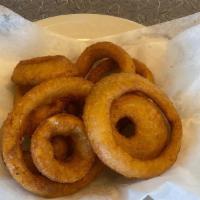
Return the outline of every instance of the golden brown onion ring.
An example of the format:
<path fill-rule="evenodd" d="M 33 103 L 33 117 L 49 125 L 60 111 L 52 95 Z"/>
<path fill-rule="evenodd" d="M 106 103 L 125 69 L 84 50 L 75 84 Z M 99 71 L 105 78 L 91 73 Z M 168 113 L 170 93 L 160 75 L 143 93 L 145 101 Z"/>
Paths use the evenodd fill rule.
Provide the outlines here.
<path fill-rule="evenodd" d="M 111 74 L 113 70 L 115 70 L 119 68 L 116 62 L 115 62 L 111 59 L 107 59 L 99 62 L 95 67 L 90 70 L 87 76 L 87 80 L 89 80 L 93 82 L 94 83 L 98 82 L 100 79 L 108 75 L 109 74 Z M 147 66 L 138 60 L 133 58 L 133 62 L 135 63 L 136 73 L 142 76 L 150 81 L 154 83 L 154 78 L 152 73 L 147 67 Z"/>
<path fill-rule="evenodd" d="M 37 128 L 32 137 L 31 142 L 31 152 L 33 160 L 36 166 L 40 172 L 51 180 L 62 183 L 72 183 L 79 180 L 85 176 L 89 171 L 93 163 L 95 157 L 85 133 L 85 129 L 83 124 L 81 120 L 73 115 L 63 114 L 58 114 L 46 120 Z M 57 135 L 68 136 L 70 135 L 73 141 L 75 146 L 74 151 L 72 155 L 68 161 L 62 163 L 54 158 L 54 154 L 53 147 L 49 139 Z"/>
<path fill-rule="evenodd" d="M 91 89 L 92 83 L 88 81 L 81 78 L 75 78 L 59 77 L 61 78 L 56 78 L 43 83 L 35 87 L 24 96 L 20 101 L 14 108 L 12 113 L 8 117 L 5 123 L 3 128 L 2 147 L 3 159 L 9 171 L 14 179 L 23 186 L 27 190 L 42 196 L 49 197 L 54 197 L 68 195 L 76 192 L 88 184 L 98 175 L 102 168 L 102 164 L 97 160 L 92 167 L 89 173 L 80 180 L 73 183 L 58 183 L 50 180 L 44 176 L 32 173 L 28 168 L 24 161 L 21 146 L 21 139 L 24 134 L 23 126 L 30 112 L 42 104 L 42 103 L 52 99 L 56 99 L 61 97 L 74 96 L 78 95 L 83 97 L 87 96 Z"/>
<path fill-rule="evenodd" d="M 85 76 L 96 61 L 97 61 L 104 58 L 110 58 L 114 60 L 118 65 L 122 72 L 135 72 L 135 65 L 133 61 L 126 51 L 125 51 L 120 47 L 110 42 L 99 42 L 94 44 L 93 44 L 85 49 L 81 54 L 76 63 L 76 65 L 79 71 L 79 73 L 81 76 Z"/>
<path fill-rule="evenodd" d="M 166 95 L 155 85 L 138 75 L 123 73 L 117 73 L 119 74 L 114 74 L 107 77 L 98 82 L 93 88 L 89 96 L 87 97 L 83 116 L 89 139 L 94 151 L 105 164 L 117 172 L 127 177 L 134 178 L 148 178 L 157 176 L 166 171 L 170 167 L 171 167 L 176 160 L 181 145 L 182 129 L 181 121 L 173 105 Z M 115 100 L 124 94 L 135 91 L 143 93 L 148 97 L 153 100 L 163 113 L 170 125 L 171 130 L 170 133 L 170 138 L 168 143 L 158 156 L 152 159 L 147 160 L 143 160 L 133 157 L 122 148 L 118 144 L 115 140 L 113 133 L 113 128 L 111 124 L 110 113 L 111 106 L 114 100 Z"/>
<path fill-rule="evenodd" d="M 128 153 L 135 158 L 142 159 L 151 159 L 157 157 L 164 148 L 168 141 L 169 133 L 168 126 L 167 122 L 159 108 L 151 101 L 147 98 L 143 96 L 139 96 L 135 94 L 127 94 L 115 100 L 111 108 L 111 122 L 113 126 L 115 131 L 113 132 L 116 142 Z M 120 123 L 126 123 L 121 125 L 125 127 L 119 127 Z M 121 128 L 121 133 L 119 129 Z"/>
<path fill-rule="evenodd" d="M 27 120 L 26 119 L 24 130 L 25 130 L 25 134 L 22 141 L 23 156 L 28 167 L 31 170 L 35 173 L 35 172 L 39 173 L 33 163 L 30 151 L 30 145 L 31 137 L 35 130 L 43 121 L 52 116 L 56 114 L 64 112 L 65 104 L 66 103 L 63 98 L 62 100 L 58 99 L 60 100 L 56 100 L 49 104 L 43 105 L 38 107 L 31 112 Z M 53 147 L 54 155 L 56 159 L 61 161 L 65 161 L 71 151 L 70 138 L 66 138 L 61 136 L 56 136 L 51 139 L 51 142 Z"/>
<path fill-rule="evenodd" d="M 15 68 L 12 77 L 12 81 L 18 85 L 23 85 L 28 86 L 26 85 L 32 86 L 36 85 L 42 82 L 43 81 L 51 79 L 62 75 L 69 76 L 76 76 L 78 72 L 74 65 L 66 57 L 58 55 L 54 56 L 50 56 L 38 57 L 27 60 L 20 61 Z"/>

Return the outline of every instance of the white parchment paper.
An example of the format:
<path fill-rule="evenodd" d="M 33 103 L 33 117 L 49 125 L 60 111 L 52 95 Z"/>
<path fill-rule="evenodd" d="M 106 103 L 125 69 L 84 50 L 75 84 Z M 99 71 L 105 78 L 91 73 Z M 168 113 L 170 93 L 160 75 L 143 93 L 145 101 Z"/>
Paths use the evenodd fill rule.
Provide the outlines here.
<path fill-rule="evenodd" d="M 120 45 L 129 52 L 130 55 L 139 59 L 148 65 L 154 74 L 158 85 L 167 93 L 174 103 L 180 114 L 183 124 L 183 136 L 182 147 L 177 161 L 171 169 L 159 177 L 141 181 L 128 180 L 112 172 L 108 171 L 86 188 L 75 194 L 67 197 L 57 198 L 73 200 L 77 199 L 116 200 L 139 200 L 137 199 L 180 200 L 189 199 L 193 200 L 200 199 L 200 113 L 200 24 L 200 14 L 198 13 L 191 16 L 158 25 L 129 32 L 120 35 L 108 37 L 86 42 L 82 42 L 45 31 L 9 10 L 0 6 L 0 95 L 0 126 L 12 107 L 12 101 L 13 97 L 10 77 L 13 69 L 19 60 L 39 56 L 60 54 L 75 60 L 84 48 L 90 43 L 101 40 L 108 40 Z M 0 158 L 0 200 L 39 200 L 43 199 L 32 194 L 26 191 L 11 178 Z"/>

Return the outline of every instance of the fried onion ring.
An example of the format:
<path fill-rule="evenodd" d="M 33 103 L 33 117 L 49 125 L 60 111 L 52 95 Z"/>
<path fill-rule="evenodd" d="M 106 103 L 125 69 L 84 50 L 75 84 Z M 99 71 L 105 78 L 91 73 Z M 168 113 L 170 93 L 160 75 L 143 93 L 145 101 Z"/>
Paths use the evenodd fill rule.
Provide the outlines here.
<path fill-rule="evenodd" d="M 27 60 L 20 61 L 15 68 L 11 80 L 15 83 L 19 85 L 26 85 L 33 86 L 38 84 L 42 82 L 43 81 L 51 79 L 62 75 L 69 76 L 76 76 L 78 72 L 74 65 L 66 57 L 58 55 L 54 56 L 50 56 L 38 57 Z"/>
<path fill-rule="evenodd" d="M 148 178 L 160 175 L 173 165 L 176 160 L 181 145 L 182 129 L 181 121 L 173 105 L 165 94 L 155 85 L 138 75 L 123 73 L 117 73 L 119 74 L 114 74 L 107 77 L 98 82 L 93 88 L 86 100 L 83 117 L 90 142 L 95 152 L 102 161 L 108 166 L 117 172 L 129 178 Z M 115 140 L 113 133 L 113 129 L 110 117 L 110 111 L 113 101 L 124 94 L 135 91 L 143 93 L 152 100 L 153 100 L 163 113 L 170 125 L 170 136 L 169 141 L 157 157 L 152 159 L 144 160 L 139 159 L 132 156 L 123 149 Z"/>
<path fill-rule="evenodd" d="M 55 182 L 50 180 L 44 176 L 32 173 L 28 168 L 24 161 L 21 146 L 21 138 L 23 137 L 24 133 L 23 125 L 31 111 L 38 107 L 43 103 L 51 99 L 56 99 L 61 97 L 74 96 L 78 95 L 83 97 L 87 96 L 91 89 L 92 83 L 84 79 L 80 78 L 75 78 L 60 77 L 45 82 L 35 87 L 26 94 L 14 108 L 12 112 L 8 117 L 3 128 L 2 147 L 3 159 L 9 171 L 14 179 L 23 186 L 27 190 L 42 196 L 49 197 L 55 197 L 67 195 L 76 192 L 88 184 L 99 174 L 102 169 L 102 165 L 97 159 L 94 163 L 92 167 L 88 173 L 80 180 L 73 183 L 61 183 Z"/>
<path fill-rule="evenodd" d="M 31 171 L 32 170 L 35 174 L 35 172 L 39 173 L 36 168 L 33 162 L 30 151 L 30 145 L 31 137 L 34 132 L 39 125 L 45 120 L 50 117 L 51 117 L 56 114 L 64 112 L 65 104 L 66 103 L 63 98 L 61 102 L 61 100 L 56 100 L 49 104 L 44 105 L 40 106 L 32 111 L 29 116 L 25 123 L 25 133 L 22 144 L 23 154 L 25 161 Z M 52 138 L 51 141 L 53 147 L 54 155 L 56 159 L 61 161 L 65 161 L 68 155 L 70 155 L 71 151 L 70 142 L 69 138 L 65 138 L 59 135 Z"/>
<path fill-rule="evenodd" d="M 93 163 L 95 157 L 88 140 L 86 136 L 84 126 L 81 120 L 76 117 L 72 115 L 63 114 L 59 114 L 49 118 L 37 128 L 32 137 L 31 144 L 31 151 L 33 160 L 36 166 L 41 173 L 53 181 L 56 181 L 62 183 L 72 183 L 81 179 L 87 174 L 91 167 Z M 73 154 L 69 160 L 65 162 L 60 162 L 54 158 L 54 154 L 51 142 L 50 141 L 51 138 L 56 135 L 71 136 L 74 143 L 75 148 Z M 45 159 L 43 158 L 45 154 Z"/>
<path fill-rule="evenodd" d="M 98 82 L 100 79 L 112 73 L 112 71 L 117 69 L 119 68 L 116 62 L 115 62 L 111 59 L 107 59 L 99 62 L 95 67 L 91 69 L 87 75 L 87 80 L 89 80 L 93 82 L 94 83 Z M 135 63 L 135 67 L 136 73 L 142 76 L 150 81 L 154 83 L 154 78 L 152 72 L 148 69 L 146 65 L 138 60 L 133 58 L 133 62 Z"/>
<path fill-rule="evenodd" d="M 117 99 L 113 104 L 111 108 L 111 122 L 113 126 L 116 131 L 113 132 L 116 142 L 128 153 L 135 158 L 142 159 L 150 159 L 154 158 L 158 156 L 168 142 L 169 132 L 167 122 L 162 113 L 158 108 L 155 103 L 154 103 L 147 98 L 143 96 L 139 96 L 134 94 L 127 94 Z M 125 119 L 129 119 L 132 126 L 128 129 L 124 131 L 126 135 L 124 137 L 123 132 L 120 133 L 117 128 L 118 122 L 122 122 L 123 118 L 125 123 Z M 128 125 L 128 121 L 124 126 L 127 127 Z M 121 127 L 122 132 L 124 127 Z"/>
<path fill-rule="evenodd" d="M 110 58 L 112 59 L 118 64 L 121 71 L 126 72 L 135 72 L 135 65 L 133 61 L 126 51 L 125 51 L 120 47 L 110 42 L 99 42 L 94 44 L 93 44 L 85 49 L 81 54 L 78 59 L 76 63 L 76 65 L 78 69 L 81 76 L 85 76 L 96 61 L 97 61 L 104 58 Z"/>

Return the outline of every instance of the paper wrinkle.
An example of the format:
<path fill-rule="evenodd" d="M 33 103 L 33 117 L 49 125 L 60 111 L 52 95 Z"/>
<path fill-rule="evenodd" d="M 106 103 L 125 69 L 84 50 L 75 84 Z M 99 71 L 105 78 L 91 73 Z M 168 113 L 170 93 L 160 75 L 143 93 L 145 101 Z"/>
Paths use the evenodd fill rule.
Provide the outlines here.
<path fill-rule="evenodd" d="M 172 168 L 171 168 L 161 176 L 147 180 L 135 181 L 137 180 L 129 180 L 108 170 L 104 174 L 91 184 L 84 189 L 77 193 L 68 197 L 58 198 L 56 199 L 85 199 L 92 199 L 103 200 L 108 199 L 117 200 L 121 199 L 128 200 L 132 199 L 137 200 L 145 198 L 148 195 L 155 199 L 200 199 L 200 175 L 199 171 L 200 159 L 200 96 L 200 36 L 200 13 L 187 17 L 147 28 L 143 28 L 118 35 L 84 42 L 76 40 L 48 32 L 28 21 L 4 7 L 0 6 L 0 86 L 1 95 L 0 102 L 0 125 L 5 120 L 7 113 L 11 111 L 13 94 L 10 78 L 13 69 L 19 60 L 39 56 L 60 54 L 68 57 L 74 61 L 86 46 L 94 42 L 104 40 L 111 41 L 122 46 L 132 56 L 137 58 L 145 63 L 153 71 L 157 83 L 169 96 L 173 101 L 179 112 L 183 123 L 183 136 L 182 147 L 177 161 Z M 24 190 L 20 185 L 15 182 L 4 167 L 2 160 L 0 160 L 0 199 L 12 200 L 17 199 L 35 200 L 43 199 L 32 194 Z"/>

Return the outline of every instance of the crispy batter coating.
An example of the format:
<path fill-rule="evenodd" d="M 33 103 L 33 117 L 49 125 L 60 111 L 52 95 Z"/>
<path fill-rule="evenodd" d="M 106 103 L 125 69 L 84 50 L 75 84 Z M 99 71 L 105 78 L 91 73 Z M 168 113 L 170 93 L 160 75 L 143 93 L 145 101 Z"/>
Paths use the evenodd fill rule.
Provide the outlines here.
<path fill-rule="evenodd" d="M 73 183 L 60 183 L 52 181 L 44 176 L 40 174 L 36 174 L 31 171 L 26 164 L 23 157 L 23 153 L 21 147 L 21 140 L 24 134 L 23 126 L 30 112 L 43 103 L 51 99 L 56 99 L 62 97 L 77 95 L 82 96 L 87 96 L 91 89 L 92 83 L 88 81 L 81 78 L 74 78 L 60 77 L 45 82 L 35 87 L 26 94 L 14 108 L 12 112 L 8 117 L 5 123 L 3 128 L 2 147 L 3 159 L 12 177 L 26 189 L 36 194 L 47 197 L 54 197 L 68 195 L 76 192 L 88 184 L 99 174 L 102 169 L 102 163 L 96 160 L 88 173 L 80 180 Z"/>
<path fill-rule="evenodd" d="M 31 142 L 31 151 L 33 160 L 36 166 L 40 172 L 51 180 L 62 183 L 72 183 L 81 179 L 88 173 L 94 161 L 95 156 L 92 150 L 88 140 L 86 136 L 85 129 L 82 121 L 78 118 L 72 115 L 66 114 L 58 114 L 51 117 L 46 120 L 37 128 L 32 137 Z M 61 162 L 54 158 L 54 153 L 50 139 L 57 135 L 68 136 L 70 135 L 74 143 L 74 151 L 70 158 L 65 162 Z"/>
<path fill-rule="evenodd" d="M 181 121 L 173 105 L 166 95 L 155 85 L 138 75 L 123 73 L 117 73 L 109 76 L 103 79 L 96 84 L 87 98 L 84 110 L 84 120 L 89 139 L 94 151 L 105 164 L 117 172 L 129 178 L 148 178 L 160 175 L 161 174 L 171 167 L 176 160 L 181 145 L 182 129 Z M 170 137 L 169 141 L 157 157 L 146 160 L 142 160 L 134 157 L 124 150 L 115 140 L 113 132 L 113 127 L 111 123 L 110 114 L 112 104 L 114 100 L 127 93 L 133 92 L 135 91 L 143 93 L 153 101 L 163 113 L 165 117 L 170 125 Z"/>
<path fill-rule="evenodd" d="M 162 113 L 155 103 L 154 103 L 147 98 L 143 96 L 139 96 L 135 94 L 127 94 L 115 100 L 111 108 L 111 122 L 115 131 L 113 132 L 116 142 L 127 152 L 132 156 L 139 159 L 151 159 L 157 157 L 164 148 L 168 141 L 170 135 L 168 126 L 167 121 Z M 121 121 L 119 120 L 127 118 L 131 121 L 133 128 L 126 131 L 131 133 L 128 136 L 121 134 L 117 128 L 117 124 Z M 123 126 L 128 126 L 128 124 L 124 124 Z"/>
<path fill-rule="evenodd" d="M 38 84 L 46 80 L 47 80 L 60 76 L 64 75 L 65 76 L 75 76 L 78 74 L 77 69 L 66 57 L 58 55 L 54 56 L 50 56 L 38 57 L 27 60 L 20 61 L 15 68 L 12 77 L 12 81 L 18 85 L 33 86 Z"/>
<path fill-rule="evenodd" d="M 87 75 L 87 80 L 89 80 L 93 82 L 94 83 L 98 82 L 100 79 L 110 74 L 114 71 L 114 72 L 118 72 L 120 71 L 119 67 L 115 61 L 111 59 L 105 59 L 107 60 L 103 60 L 98 63 L 97 64 L 96 66 L 91 69 Z M 133 62 L 135 63 L 135 67 L 136 73 L 142 76 L 150 81 L 154 83 L 154 78 L 152 73 L 145 64 L 136 59 L 133 58 Z"/>
<path fill-rule="evenodd" d="M 85 76 L 96 61 L 97 61 L 104 58 L 110 58 L 112 59 L 118 64 L 121 71 L 126 72 L 135 72 L 135 65 L 129 54 L 120 47 L 110 42 L 100 42 L 93 44 L 88 47 L 82 52 L 77 61 L 76 64 L 77 67 L 81 76 Z"/>

